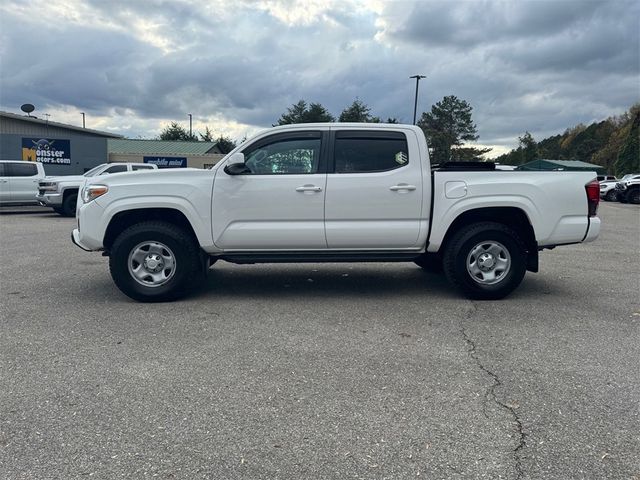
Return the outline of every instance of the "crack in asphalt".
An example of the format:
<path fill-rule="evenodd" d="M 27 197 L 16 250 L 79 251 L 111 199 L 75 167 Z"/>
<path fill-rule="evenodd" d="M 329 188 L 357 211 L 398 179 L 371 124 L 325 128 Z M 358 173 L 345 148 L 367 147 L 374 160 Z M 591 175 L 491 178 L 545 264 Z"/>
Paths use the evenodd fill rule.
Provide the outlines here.
<path fill-rule="evenodd" d="M 519 453 L 525 447 L 526 437 L 522 422 L 514 408 L 501 401 L 497 396 L 495 390 L 503 384 L 498 375 L 485 366 L 476 354 L 476 344 L 468 335 L 464 326 L 461 326 L 460 331 L 467 346 L 467 352 L 481 370 L 493 379 L 493 384 L 489 387 L 485 393 L 485 401 L 483 404 L 483 414 L 488 418 L 486 411 L 486 400 L 492 398 L 493 402 L 511 415 L 518 435 L 518 443 L 512 451 L 514 457 L 516 473 L 516 480 L 520 480 L 523 476 L 523 471 Z M 477 313 L 477 306 L 472 302 L 472 309 L 466 319 L 468 320 Z"/>

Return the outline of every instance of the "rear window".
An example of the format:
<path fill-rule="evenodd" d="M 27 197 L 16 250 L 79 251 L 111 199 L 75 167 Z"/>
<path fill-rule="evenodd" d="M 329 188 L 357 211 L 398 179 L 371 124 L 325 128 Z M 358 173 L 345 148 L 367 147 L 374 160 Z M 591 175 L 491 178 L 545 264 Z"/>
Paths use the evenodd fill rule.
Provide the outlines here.
<path fill-rule="evenodd" d="M 34 176 L 38 174 L 37 166 L 33 163 L 24 161 L 26 162 L 18 162 L 5 164 L 5 168 L 6 176 L 15 177 L 27 177 Z"/>
<path fill-rule="evenodd" d="M 383 172 L 403 167 L 409 163 L 408 148 L 405 134 L 397 132 L 373 132 L 359 131 L 355 132 L 339 131 L 336 135 L 334 151 L 335 173 L 354 173 Z"/>

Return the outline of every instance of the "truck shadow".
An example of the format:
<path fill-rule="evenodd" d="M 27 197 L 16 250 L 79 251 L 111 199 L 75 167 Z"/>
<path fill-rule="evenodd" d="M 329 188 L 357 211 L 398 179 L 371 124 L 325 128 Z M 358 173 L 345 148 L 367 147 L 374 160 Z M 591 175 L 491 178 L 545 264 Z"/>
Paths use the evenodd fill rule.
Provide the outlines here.
<path fill-rule="evenodd" d="M 198 300 L 208 297 L 232 297 L 256 300 L 265 299 L 299 297 L 319 298 L 336 296 L 345 297 L 379 297 L 383 295 L 387 297 L 425 295 L 454 298 L 457 294 L 448 283 L 443 275 L 428 273 L 419 268 L 409 264 L 403 266 L 371 263 L 365 264 L 241 265 L 220 267 L 216 265 L 210 270 L 206 283 L 188 298 Z"/>

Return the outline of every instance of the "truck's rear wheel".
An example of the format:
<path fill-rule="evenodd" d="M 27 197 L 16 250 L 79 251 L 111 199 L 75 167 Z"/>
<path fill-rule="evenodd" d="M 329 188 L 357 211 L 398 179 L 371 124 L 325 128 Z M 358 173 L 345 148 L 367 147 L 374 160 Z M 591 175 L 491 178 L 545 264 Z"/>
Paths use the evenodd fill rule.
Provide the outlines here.
<path fill-rule="evenodd" d="M 467 226 L 455 233 L 445 250 L 443 261 L 444 272 L 450 282 L 470 298 L 486 300 L 503 298 L 514 290 L 521 282 L 526 271 L 526 252 L 522 241 L 515 231 L 503 224 L 491 222 L 483 222 Z"/>
<path fill-rule="evenodd" d="M 145 302 L 170 301 L 186 295 L 197 279 L 201 278 L 201 261 L 197 243 L 188 233 L 178 226 L 166 222 L 150 221 L 136 224 L 123 231 L 115 240 L 111 249 L 109 262 L 112 278 L 120 290 L 128 296 L 136 300 Z"/>

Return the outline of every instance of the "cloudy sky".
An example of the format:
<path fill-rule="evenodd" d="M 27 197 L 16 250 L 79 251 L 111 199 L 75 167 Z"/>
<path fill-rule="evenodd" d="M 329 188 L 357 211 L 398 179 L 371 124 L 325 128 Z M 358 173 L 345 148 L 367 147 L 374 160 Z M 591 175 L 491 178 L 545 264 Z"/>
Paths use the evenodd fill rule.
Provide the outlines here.
<path fill-rule="evenodd" d="M 516 144 L 518 136 L 528 129 L 538 140 L 581 122 L 586 123 L 621 113 L 640 100 L 640 3 L 636 0 L 433 1 L 319 0 L 1 0 L 0 5 L 0 109 L 18 113 L 21 103 L 35 103 L 39 117 L 49 113 L 51 120 L 81 125 L 81 112 L 87 113 L 87 127 L 112 131 L 131 137 L 154 137 L 172 119 L 188 126 L 187 113 L 193 113 L 195 131 L 202 131 L 206 126 L 237 139 L 271 125 L 287 107 L 301 98 L 324 104 L 335 116 L 357 97 L 372 107 L 373 114 L 411 123 L 415 83 L 407 77 L 414 74 L 428 75 L 420 84 L 419 113 L 447 95 L 456 95 L 472 104 L 481 144 L 493 146 L 497 154 Z"/>

